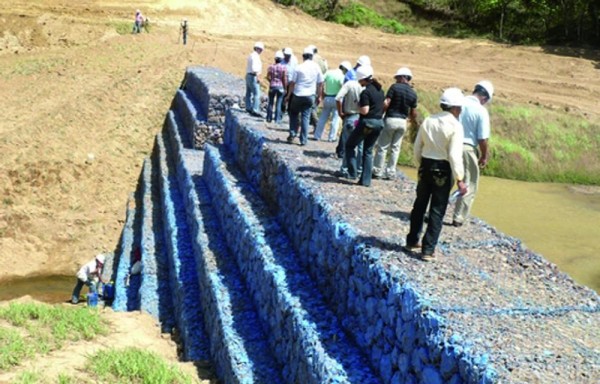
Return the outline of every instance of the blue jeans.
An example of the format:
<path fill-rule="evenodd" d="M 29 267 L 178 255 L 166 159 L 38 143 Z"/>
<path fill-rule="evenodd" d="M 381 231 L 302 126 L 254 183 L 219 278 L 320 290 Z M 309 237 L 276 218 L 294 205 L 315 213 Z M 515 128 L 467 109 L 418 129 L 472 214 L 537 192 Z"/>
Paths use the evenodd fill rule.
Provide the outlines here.
<path fill-rule="evenodd" d="M 84 282 L 77 278 L 77 280 L 76 284 L 72 293 L 72 297 L 71 302 L 76 305 L 79 301 L 79 295 L 80 297 L 81 290 L 84 284 L 88 286 L 90 294 L 91 293 L 98 291 L 97 290 L 96 284 L 90 279 Z"/>
<path fill-rule="evenodd" d="M 261 92 L 259 84 L 255 75 L 250 74 L 246 74 L 246 92 L 245 99 L 246 111 L 257 114 L 260 113 L 260 100 Z"/>
<path fill-rule="evenodd" d="M 269 102 L 268 100 L 267 114 L 266 118 L 267 122 L 271 122 L 273 119 L 273 104 L 275 104 L 275 122 L 280 123 L 282 118 L 282 114 L 281 109 L 283 100 L 284 92 L 283 87 L 271 87 L 269 90 L 268 96 Z"/>
<path fill-rule="evenodd" d="M 325 96 L 323 103 L 323 107 L 317 125 L 314 136 L 318 140 L 320 140 L 324 130 L 327 120 L 331 117 L 331 126 L 328 138 L 329 141 L 334 141 L 337 136 L 337 131 L 339 123 L 339 116 L 336 103 L 335 96 Z"/>
<path fill-rule="evenodd" d="M 438 242 L 439 236 L 441 232 L 443 223 L 443 218 L 447 208 L 449 195 L 453 184 L 453 178 L 451 168 L 449 162 L 444 160 L 434 160 L 426 158 L 422 158 L 418 173 L 417 195 L 413 205 L 410 218 L 410 231 L 406 238 L 407 245 L 413 245 L 418 244 L 424 222 L 424 217 L 428 206 L 430 204 L 428 224 L 422 243 L 422 253 L 425 255 L 432 255 Z"/>
<path fill-rule="evenodd" d="M 300 145 L 306 145 L 307 141 L 309 123 L 312 107 L 315 101 L 315 95 L 307 96 L 300 96 L 294 95 L 290 103 L 289 120 L 289 125 L 290 137 L 296 137 L 298 134 L 298 126 L 299 118 L 301 118 L 300 141 Z"/>
<path fill-rule="evenodd" d="M 357 161 L 355 149 L 360 143 L 363 143 L 362 164 L 363 168 L 360 177 L 359 184 L 366 186 L 370 186 L 372 176 L 373 158 L 373 149 L 383 128 L 383 122 L 381 121 L 381 125 L 373 126 L 367 126 L 364 119 L 360 119 L 358 127 L 352 131 L 346 143 L 345 154 L 347 158 L 348 170 L 348 174 L 350 178 L 357 178 Z"/>
<path fill-rule="evenodd" d="M 341 172 L 346 175 L 348 174 L 348 160 L 345 155 L 346 151 L 345 148 L 349 137 L 356 127 L 358 123 L 359 118 L 359 114 L 353 114 L 351 115 L 346 115 L 343 119 L 342 133 L 341 133 L 337 151 L 338 155 L 342 157 L 342 161 Z M 362 160 L 363 154 L 363 144 L 361 141 L 356 148 L 357 154 L 357 158 Z M 357 165 L 358 174 L 362 171 L 362 161 L 359 161 Z"/>

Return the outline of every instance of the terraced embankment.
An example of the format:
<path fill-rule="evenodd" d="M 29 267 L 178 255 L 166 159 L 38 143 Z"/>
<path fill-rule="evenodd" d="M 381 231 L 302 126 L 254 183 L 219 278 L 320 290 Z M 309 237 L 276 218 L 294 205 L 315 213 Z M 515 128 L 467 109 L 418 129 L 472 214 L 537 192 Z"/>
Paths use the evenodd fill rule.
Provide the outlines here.
<path fill-rule="evenodd" d="M 337 179 L 333 174 L 339 165 L 327 143 L 310 142 L 305 148 L 285 143 L 286 126 L 270 125 L 240 110 L 244 81 L 214 68 L 194 67 L 187 70 L 184 85 L 177 92 L 150 160 L 146 160 L 137 191 L 133 196 L 116 260 L 117 296 L 113 306 L 116 310 L 143 310 L 153 314 L 167 330 L 174 325 L 179 332 L 186 360 L 212 360 L 221 381 L 228 383 L 508 383 L 597 383 L 600 379 L 600 305 L 597 293 L 578 285 L 542 257 L 525 249 L 520 243 L 475 218 L 462 228 L 444 227 L 439 258 L 427 264 L 402 252 L 415 185 L 405 177 L 396 182 L 376 181 L 369 189 Z M 125 287 L 124 278 L 136 248 L 142 252 L 143 272 Z M 221 144 L 195 149 L 205 143 L 208 135 Z"/>

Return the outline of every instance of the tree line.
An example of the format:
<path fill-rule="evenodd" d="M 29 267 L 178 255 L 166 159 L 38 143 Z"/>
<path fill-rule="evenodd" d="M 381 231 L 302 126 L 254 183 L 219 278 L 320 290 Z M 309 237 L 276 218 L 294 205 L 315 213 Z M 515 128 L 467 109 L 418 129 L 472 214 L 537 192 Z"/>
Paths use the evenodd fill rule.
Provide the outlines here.
<path fill-rule="evenodd" d="M 467 29 L 474 33 L 487 36 L 499 41 L 521 44 L 559 44 L 600 46 L 600 1 L 596 0 L 405 0 L 399 2 L 408 5 L 414 14 L 434 16 L 440 21 L 445 21 L 446 28 L 438 28 L 437 32 L 441 34 L 458 35 L 465 34 Z M 315 17 L 332 21 L 347 8 L 353 6 L 367 7 L 368 2 L 329 0 L 274 0 L 279 4 L 298 7 Z"/>

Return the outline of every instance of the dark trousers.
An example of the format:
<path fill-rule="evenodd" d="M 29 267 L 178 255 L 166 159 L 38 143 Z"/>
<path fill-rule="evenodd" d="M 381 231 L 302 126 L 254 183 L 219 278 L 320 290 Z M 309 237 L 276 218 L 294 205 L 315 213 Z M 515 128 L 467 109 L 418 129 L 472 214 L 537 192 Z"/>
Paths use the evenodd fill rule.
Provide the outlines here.
<path fill-rule="evenodd" d="M 348 174 L 350 178 L 357 178 L 357 161 L 355 149 L 361 142 L 363 142 L 362 163 L 362 170 L 359 184 L 366 186 L 370 186 L 372 177 L 373 157 L 373 150 L 383 126 L 382 124 L 375 127 L 369 127 L 361 120 L 357 128 L 353 130 L 346 142 L 345 152 L 348 168 Z"/>
<path fill-rule="evenodd" d="M 417 244 L 424 224 L 424 218 L 429 202 L 430 204 L 429 217 L 426 231 L 422 241 L 422 251 L 424 255 L 429 255 L 433 254 L 441 232 L 443 223 L 443 218 L 447 208 L 449 195 L 453 184 L 453 180 L 451 168 L 449 162 L 445 160 L 435 160 L 423 158 L 418 171 L 418 181 L 415 199 L 410 219 L 410 231 L 406 239 L 407 244 L 412 245 Z"/>

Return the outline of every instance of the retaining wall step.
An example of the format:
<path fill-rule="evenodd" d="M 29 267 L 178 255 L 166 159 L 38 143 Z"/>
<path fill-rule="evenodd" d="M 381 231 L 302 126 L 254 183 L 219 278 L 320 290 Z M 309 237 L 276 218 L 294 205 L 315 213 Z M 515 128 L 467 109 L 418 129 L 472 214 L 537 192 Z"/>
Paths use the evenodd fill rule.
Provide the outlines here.
<path fill-rule="evenodd" d="M 283 376 L 291 383 L 379 383 L 380 379 L 374 374 L 365 357 L 341 329 L 334 314 L 327 306 L 316 286 L 298 263 L 297 258 L 289 242 L 269 209 L 252 188 L 250 184 L 235 166 L 224 148 L 207 147 L 203 173 L 211 194 L 223 231 L 228 237 L 228 243 L 248 284 L 262 321 L 269 330 L 269 339 L 273 352 L 283 366 Z"/>
<path fill-rule="evenodd" d="M 209 360 L 209 340 L 204 331 L 204 323 L 200 301 L 200 294 L 196 270 L 196 264 L 193 253 L 191 236 L 187 222 L 183 198 L 178 188 L 173 159 L 167 156 L 163 135 L 157 135 L 158 153 L 160 168 L 161 203 L 163 214 L 165 233 L 165 243 L 169 259 L 170 283 L 178 329 L 183 347 L 183 359 L 188 360 Z"/>
<path fill-rule="evenodd" d="M 207 189 L 201 179 L 204 152 L 183 148 L 175 120 L 171 113 L 166 123 L 167 134 L 165 136 L 171 155 L 175 160 L 178 178 L 183 193 L 196 261 L 207 334 L 211 337 L 211 356 L 215 365 L 218 377 L 225 383 L 282 383 L 280 368 L 271 352 L 264 332 L 242 276 L 233 258 L 229 252 L 215 213 L 211 205 L 212 201 Z"/>
<path fill-rule="evenodd" d="M 140 309 L 150 314 L 159 320 L 163 332 L 170 332 L 175 324 L 173 309 L 173 304 L 169 282 L 169 269 L 164 240 L 164 232 L 160 199 L 159 180 L 158 146 L 155 141 L 152 159 L 146 159 L 142 170 L 144 182 L 142 201 L 142 214 L 143 218 L 141 231 L 142 279 L 140 289 Z"/>

